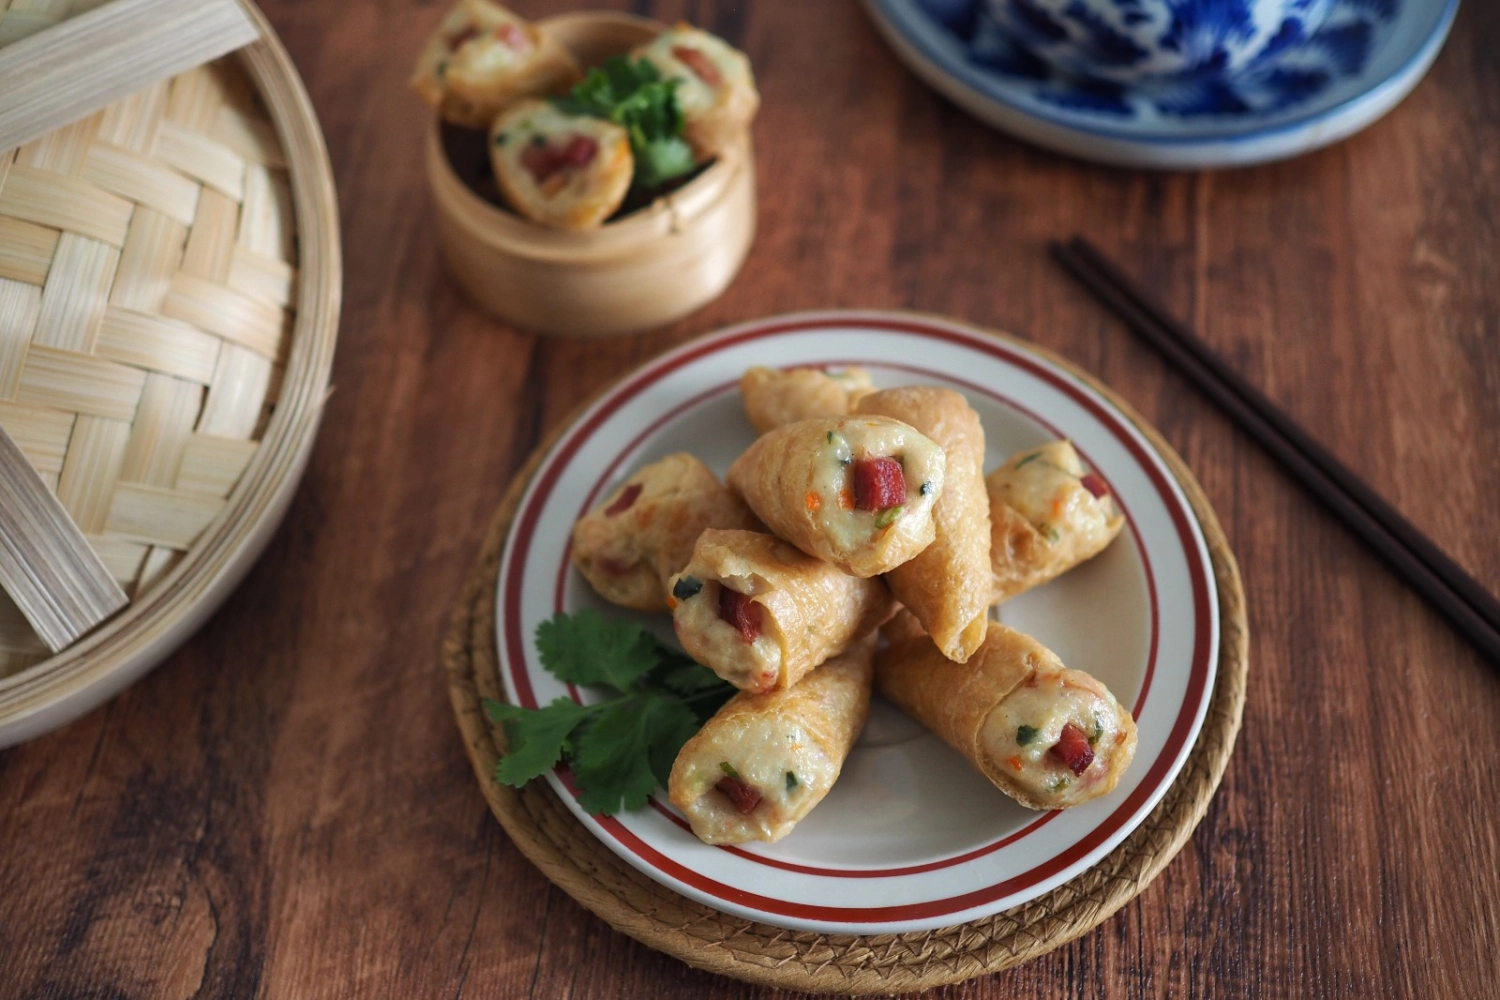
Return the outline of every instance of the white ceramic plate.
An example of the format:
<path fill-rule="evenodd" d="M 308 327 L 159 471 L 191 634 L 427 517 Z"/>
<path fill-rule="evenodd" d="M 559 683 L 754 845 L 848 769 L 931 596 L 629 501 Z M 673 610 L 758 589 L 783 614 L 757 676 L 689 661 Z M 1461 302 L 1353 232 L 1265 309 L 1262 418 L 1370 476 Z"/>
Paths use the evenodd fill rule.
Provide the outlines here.
<path fill-rule="evenodd" d="M 989 785 L 967 762 L 894 708 L 876 699 L 871 720 L 834 790 L 790 835 L 775 845 L 712 848 L 698 841 L 660 791 L 648 807 L 612 818 L 589 816 L 578 807 L 564 772 L 547 775 L 557 793 L 609 848 L 650 877 L 713 908 L 778 926 L 842 933 L 897 932 L 957 924 L 1018 905 L 1086 870 L 1129 834 L 1168 789 L 1197 736 L 1212 688 L 1218 643 L 1218 612 L 1210 562 L 1196 519 L 1162 460 L 1122 414 L 1076 378 L 1012 342 L 948 321 L 902 313 L 811 313 L 756 321 L 695 340 L 659 358 L 609 391 L 563 434 L 539 468 L 512 523 L 498 582 L 497 633 L 506 693 L 514 703 L 533 707 L 563 695 L 580 696 L 542 670 L 532 639 L 537 625 L 557 611 L 593 607 L 612 615 L 633 615 L 602 603 L 568 563 L 570 529 L 579 516 L 635 469 L 676 450 L 692 451 L 721 473 L 754 438 L 741 407 L 736 381 L 749 365 L 865 366 L 880 385 L 939 384 L 962 390 L 980 415 L 988 437 L 987 469 L 1018 449 L 1066 435 L 1107 482 L 1128 517 L 1128 528 L 1104 554 L 1068 575 L 1003 605 L 1001 617 L 1105 682 L 1138 719 L 1140 742 L 1135 760 L 1113 794 L 1072 810 L 1040 814 L 1020 807 Z M 671 638 L 670 619 L 635 616 Z"/>
<path fill-rule="evenodd" d="M 1408 95 L 1432 65 L 1452 25 L 1460 0 L 1334 0 L 1326 20 L 1307 38 L 1226 79 L 1200 83 L 1169 79 L 1126 86 L 1072 80 L 1019 50 L 977 0 L 863 0 L 871 18 L 899 57 L 929 84 L 979 119 L 1039 146 L 1086 159 L 1125 166 L 1184 169 L 1243 166 L 1304 154 L 1351 136 L 1381 118 Z M 963 23 L 945 23 L 940 12 Z"/>

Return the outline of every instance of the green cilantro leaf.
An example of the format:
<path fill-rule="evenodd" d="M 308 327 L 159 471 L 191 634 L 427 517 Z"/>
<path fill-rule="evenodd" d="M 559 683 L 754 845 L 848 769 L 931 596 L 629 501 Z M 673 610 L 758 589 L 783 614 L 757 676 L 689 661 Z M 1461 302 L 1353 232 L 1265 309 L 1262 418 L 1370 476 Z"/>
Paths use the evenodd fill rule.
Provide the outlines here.
<path fill-rule="evenodd" d="M 635 183 L 641 188 L 653 188 L 692 171 L 697 165 L 691 148 L 685 140 L 675 136 L 656 139 L 644 139 L 644 133 L 638 136 L 633 129 L 631 135 L 633 149 L 636 150 L 635 171 Z"/>
<path fill-rule="evenodd" d="M 580 805 L 591 813 L 613 814 L 623 809 L 634 809 L 643 806 L 659 782 L 659 775 L 667 775 L 681 745 L 698 730 L 697 718 L 679 701 L 671 701 L 659 695 L 646 695 L 607 703 L 581 736 L 572 762 L 574 775 L 580 788 Z"/>
<path fill-rule="evenodd" d="M 642 806 L 659 784 L 665 785 L 680 749 L 734 692 L 734 688 L 679 651 L 663 644 L 638 624 L 607 619 L 592 610 L 584 610 L 572 615 L 560 614 L 538 625 L 536 640 L 544 668 L 567 683 L 614 687 L 617 697 L 584 706 L 562 696 L 540 709 L 521 708 L 486 699 L 483 706 L 491 719 L 505 728 L 509 749 L 495 769 L 496 782 L 518 787 L 565 761 L 571 764 L 581 806 L 593 813 L 609 814 Z"/>
<path fill-rule="evenodd" d="M 656 728 L 653 733 L 648 755 L 652 772 L 661 786 L 666 787 L 675 761 L 684 744 L 697 733 L 705 719 L 701 718 L 681 701 L 661 699 L 655 715 Z"/>
<path fill-rule="evenodd" d="M 543 709 L 529 710 L 486 699 L 484 707 L 492 720 L 505 726 L 509 750 L 498 763 L 495 772 L 495 781 L 517 788 L 557 765 L 575 731 L 594 711 L 592 707 L 580 705 L 566 697 L 559 697 Z"/>
<path fill-rule="evenodd" d="M 656 675 L 662 687 L 669 691 L 686 698 L 710 692 L 721 692 L 727 696 L 733 694 L 733 688 L 708 669 L 692 661 L 667 666 Z"/>
<path fill-rule="evenodd" d="M 649 189 L 692 171 L 697 165 L 690 147 L 682 138 L 684 119 L 676 93 L 679 80 L 663 80 L 657 66 L 643 59 L 633 61 L 623 56 L 614 56 L 592 69 L 566 96 L 554 99 L 554 103 L 567 113 L 596 117 L 616 123 L 626 129 L 635 163 L 634 188 Z"/>
<path fill-rule="evenodd" d="M 584 609 L 571 616 L 560 613 L 538 625 L 536 638 L 543 667 L 565 683 L 584 685 L 607 685 L 621 691 L 628 690 L 657 663 L 656 640 L 639 626 L 629 622 L 606 619 L 596 611 Z"/>

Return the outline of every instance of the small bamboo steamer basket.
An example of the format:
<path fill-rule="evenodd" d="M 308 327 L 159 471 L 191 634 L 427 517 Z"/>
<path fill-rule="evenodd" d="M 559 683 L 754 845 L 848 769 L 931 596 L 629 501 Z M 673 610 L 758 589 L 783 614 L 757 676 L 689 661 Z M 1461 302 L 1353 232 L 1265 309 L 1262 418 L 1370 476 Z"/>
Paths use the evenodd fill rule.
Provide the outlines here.
<path fill-rule="evenodd" d="M 328 388 L 342 290 L 337 204 L 329 162 L 315 114 L 290 59 L 259 11 L 243 0 L 262 37 L 237 53 L 139 91 L 44 137 L 0 153 L 0 419 L 133 601 L 126 609 L 81 641 L 50 657 L 10 600 L 0 593 L 0 746 L 11 745 L 68 721 L 116 694 L 166 656 L 206 620 L 244 575 L 278 526 L 307 460 Z"/>
<path fill-rule="evenodd" d="M 757 228 L 753 149 L 748 135 L 684 187 L 625 217 L 594 230 L 576 232 L 548 229 L 505 211 L 476 194 L 455 171 L 443 144 L 441 124 L 435 118 L 427 143 L 427 171 L 438 218 L 439 238 L 452 275 L 478 306 L 498 319 L 536 332 L 584 337 L 625 334 L 672 322 L 716 298 L 736 275 L 747 254 Z M 649 41 L 667 27 L 658 21 L 619 13 L 593 12 L 554 17 L 537 24 L 588 67 Z"/>

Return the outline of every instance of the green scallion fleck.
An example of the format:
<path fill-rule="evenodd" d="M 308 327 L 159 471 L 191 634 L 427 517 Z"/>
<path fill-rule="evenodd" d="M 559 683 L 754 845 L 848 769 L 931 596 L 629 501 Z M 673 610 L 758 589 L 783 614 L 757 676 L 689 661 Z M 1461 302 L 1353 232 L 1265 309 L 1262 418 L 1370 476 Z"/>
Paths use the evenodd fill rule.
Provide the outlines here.
<path fill-rule="evenodd" d="M 1104 729 L 1104 725 L 1102 719 L 1096 714 L 1094 718 L 1094 727 L 1088 737 L 1088 742 L 1091 746 L 1096 744 L 1102 737 Z"/>
<path fill-rule="evenodd" d="M 1029 463 L 1041 457 L 1042 452 L 1038 451 L 1030 454 L 1017 463 L 1014 468 L 1019 469 Z"/>
<path fill-rule="evenodd" d="M 1060 541 L 1060 535 L 1056 528 L 1050 524 L 1044 522 L 1040 527 L 1040 531 L 1047 539 L 1051 543 L 1055 544 Z"/>
<path fill-rule="evenodd" d="M 1035 740 L 1039 733 L 1039 728 L 1028 725 L 1022 725 L 1018 727 L 1016 738 L 1018 745 L 1023 746 L 1027 746 Z"/>
<path fill-rule="evenodd" d="M 793 771 L 786 771 L 786 790 L 790 792 L 799 786 L 799 782 Z"/>
<path fill-rule="evenodd" d="M 884 528 L 888 527 L 901 516 L 903 509 L 902 504 L 882 510 L 876 516 L 874 525 L 878 528 Z"/>
<path fill-rule="evenodd" d="M 834 432 L 831 430 L 829 430 L 826 435 L 827 443 L 832 444 L 834 441 Z"/>
<path fill-rule="evenodd" d="M 672 596 L 679 601 L 688 599 L 698 594 L 703 588 L 703 582 L 692 576 L 683 576 L 673 585 Z"/>
<path fill-rule="evenodd" d="M 1052 782 L 1050 786 L 1050 791 L 1055 792 L 1060 792 L 1067 788 L 1070 780 L 1065 777 L 1059 777 Z"/>
<path fill-rule="evenodd" d="M 720 770 L 726 775 L 731 778 L 739 779 L 740 776 L 735 768 L 727 761 L 721 761 L 719 765 Z"/>

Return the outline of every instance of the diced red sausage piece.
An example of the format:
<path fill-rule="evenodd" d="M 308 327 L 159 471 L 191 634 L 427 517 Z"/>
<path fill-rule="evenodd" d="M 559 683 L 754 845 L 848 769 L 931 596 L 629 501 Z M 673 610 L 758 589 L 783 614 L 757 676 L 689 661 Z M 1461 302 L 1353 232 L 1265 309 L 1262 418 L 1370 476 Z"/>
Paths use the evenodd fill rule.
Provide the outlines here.
<path fill-rule="evenodd" d="M 1086 733 L 1079 727 L 1069 722 L 1063 727 L 1058 742 L 1048 751 L 1056 757 L 1076 775 L 1081 775 L 1094 760 L 1094 752 L 1088 741 Z"/>
<path fill-rule="evenodd" d="M 1099 498 L 1109 495 L 1109 489 L 1103 479 L 1094 472 L 1089 472 L 1080 479 L 1081 483 L 1094 497 Z"/>
<path fill-rule="evenodd" d="M 738 811 L 742 814 L 748 814 L 756 808 L 762 799 L 761 793 L 738 777 L 726 776 L 717 782 L 715 787 L 730 799 Z"/>
<path fill-rule="evenodd" d="M 449 49 L 455 51 L 467 42 L 477 37 L 480 33 L 480 29 L 473 25 L 468 25 L 453 35 L 449 37 L 448 42 Z"/>
<path fill-rule="evenodd" d="M 531 48 L 531 39 L 522 28 L 513 23 L 506 23 L 495 31 L 496 36 L 508 47 L 518 52 L 523 52 Z"/>
<path fill-rule="evenodd" d="M 855 509 L 870 511 L 883 510 L 906 502 L 906 486 L 904 470 L 899 462 L 892 458 L 861 459 L 855 463 L 853 469 Z"/>
<path fill-rule="evenodd" d="M 677 46 L 672 49 L 672 54 L 676 59 L 684 64 L 705 83 L 712 87 L 722 86 L 723 78 L 718 69 L 707 55 L 699 50 L 684 46 Z"/>
<path fill-rule="evenodd" d="M 544 182 L 561 168 L 555 153 L 550 146 L 530 144 L 526 147 L 520 158 L 522 164 L 531 174 L 536 182 L 540 184 Z"/>
<path fill-rule="evenodd" d="M 603 511 L 608 516 L 616 516 L 628 510 L 636 501 L 642 493 L 643 487 L 641 483 L 633 483 L 628 485 L 610 505 Z"/>
<path fill-rule="evenodd" d="M 573 136 L 559 154 L 559 158 L 565 167 L 580 168 L 588 165 L 595 157 L 599 148 L 597 142 L 589 136 L 579 134 Z"/>
<path fill-rule="evenodd" d="M 632 568 L 631 566 L 613 559 L 607 557 L 603 557 L 598 560 L 599 567 L 610 575 L 618 577 L 628 574 Z"/>
<path fill-rule="evenodd" d="M 537 184 L 543 184 L 560 171 L 584 167 L 592 161 L 598 150 L 596 141 L 585 135 L 578 134 L 570 138 L 565 145 L 560 146 L 531 144 L 526 147 L 521 156 L 521 163 L 532 175 Z"/>
<path fill-rule="evenodd" d="M 720 618 L 736 628 L 746 643 L 753 642 L 760 634 L 763 622 L 763 609 L 747 595 L 733 591 L 726 587 L 720 587 L 718 609 Z"/>

